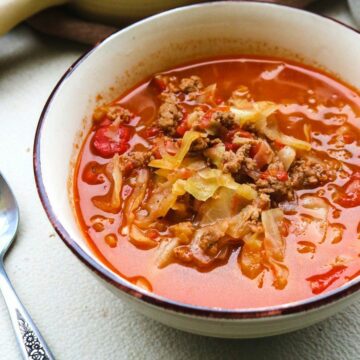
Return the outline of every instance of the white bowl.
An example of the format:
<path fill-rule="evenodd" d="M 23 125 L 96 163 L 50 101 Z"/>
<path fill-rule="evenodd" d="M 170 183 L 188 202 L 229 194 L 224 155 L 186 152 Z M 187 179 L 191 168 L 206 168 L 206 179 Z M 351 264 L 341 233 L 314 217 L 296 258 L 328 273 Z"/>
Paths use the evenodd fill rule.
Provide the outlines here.
<path fill-rule="evenodd" d="M 75 218 L 68 191 L 71 186 L 68 181 L 79 144 L 90 125 L 90 115 L 95 105 L 97 95 L 101 94 L 108 100 L 152 74 L 188 61 L 206 57 L 246 53 L 275 55 L 297 60 L 323 68 L 356 87 L 360 88 L 360 35 L 355 31 L 337 22 L 303 11 L 287 7 L 261 3 L 233 2 L 220 2 L 176 9 L 139 22 L 111 36 L 82 57 L 70 68 L 56 86 L 44 108 L 36 134 L 34 156 L 34 166 L 38 190 L 45 209 L 52 224 L 65 243 L 93 272 L 105 285 L 122 299 L 144 314 L 163 323 L 186 331 L 210 336 L 239 338 L 267 336 L 291 331 L 310 325 L 331 315 L 354 301 L 359 294 L 360 282 L 357 278 L 333 291 L 298 302 L 265 308 L 226 310 L 219 308 L 207 308 L 182 304 L 142 290 L 115 274 L 97 259 L 87 245 Z"/>

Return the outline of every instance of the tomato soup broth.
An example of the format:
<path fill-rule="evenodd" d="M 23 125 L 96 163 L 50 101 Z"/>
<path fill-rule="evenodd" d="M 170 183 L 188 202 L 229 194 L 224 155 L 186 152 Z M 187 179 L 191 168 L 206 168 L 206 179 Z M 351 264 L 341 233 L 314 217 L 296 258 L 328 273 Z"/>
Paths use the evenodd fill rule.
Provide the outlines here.
<path fill-rule="evenodd" d="M 233 58 L 213 59 L 176 68 L 147 80 L 121 96 L 108 105 L 95 110 L 94 123 L 81 149 L 75 173 L 74 189 L 76 213 L 83 232 L 92 249 L 104 264 L 130 282 L 169 299 L 193 305 L 230 309 L 272 306 L 305 299 L 339 287 L 360 273 L 360 219 L 359 215 L 360 195 L 360 96 L 356 91 L 322 71 L 283 59 L 247 56 Z M 162 186 L 175 172 L 174 167 L 156 164 L 167 156 L 175 158 L 190 131 L 189 116 L 195 108 L 200 114 L 199 139 L 208 138 L 197 159 L 204 160 L 210 171 L 224 177 L 228 192 L 235 190 L 242 209 L 253 201 L 250 193 L 255 191 L 268 204 L 259 206 L 258 219 L 250 223 L 251 233 L 238 238 L 221 229 L 221 243 L 206 243 L 206 256 L 188 240 L 174 243 L 180 249 L 159 266 L 159 251 L 168 244 L 169 237 L 182 237 L 193 222 L 198 228 L 189 230 L 193 235 L 202 225 L 198 213 L 210 199 L 205 194 L 193 194 L 186 182 L 198 174 L 184 175 L 175 183 L 185 187 L 166 215 L 157 217 L 157 225 L 146 223 L 148 209 L 145 205 L 154 190 L 154 172 L 166 177 L 158 183 Z M 239 153 L 239 148 L 251 140 L 246 155 L 257 167 L 253 176 L 245 162 L 240 166 L 250 172 L 240 175 L 227 163 L 218 168 L 204 155 L 209 148 L 221 145 L 228 158 Z M 262 212 L 276 210 L 281 212 L 281 251 L 271 250 L 261 243 L 268 238 L 266 225 L 257 232 L 258 226 L 266 220 Z M 261 134 L 253 123 L 239 126 L 239 121 L 250 118 L 255 104 L 258 108 L 276 103 L 276 109 L 269 110 L 268 121 L 276 122 L 276 136 Z M 133 151 L 144 152 L 152 149 L 152 159 L 145 164 L 127 163 L 121 169 L 122 173 L 109 175 L 106 168 L 117 153 L 121 157 Z M 150 178 L 141 202 L 136 209 L 127 204 L 141 178 L 140 167 L 151 170 L 143 175 Z M 292 164 L 273 172 L 270 165 L 286 145 L 296 157 Z M 283 184 L 296 184 L 296 178 L 302 170 L 301 164 L 310 164 L 308 179 L 301 179 L 302 187 L 281 190 Z M 161 105 L 176 97 L 178 103 L 164 110 L 166 114 L 170 113 L 172 123 L 159 120 Z M 165 133 L 171 144 L 165 142 L 166 155 L 156 153 L 159 139 Z M 139 220 L 136 230 L 140 241 L 131 241 L 131 223 L 136 216 Z M 180 79 L 201 79 L 201 87 L 181 85 Z M 168 227 L 179 222 L 189 224 L 175 236 Z M 216 110 L 220 123 L 214 131 L 210 126 L 208 119 Z M 259 153 L 264 140 L 272 160 L 261 158 L 259 164 Z M 117 121 L 121 123 L 116 129 L 116 138 L 110 141 L 107 126 L 112 126 Z M 312 177 L 311 166 L 317 163 L 326 165 Z M 254 246 L 241 260 L 240 253 L 245 247 Z M 112 208 L 103 203 L 115 200 L 119 205 Z M 120 188 L 113 182 L 116 175 L 122 178 Z M 220 187 L 216 191 L 212 201 L 218 200 Z M 144 236 L 151 242 L 149 246 L 141 242 Z M 236 133 L 237 142 L 228 136 L 232 132 Z M 305 152 L 306 161 L 296 166 Z M 175 109 L 180 110 L 181 116 L 173 117 Z M 227 100 L 236 98 L 242 100 L 238 103 Z M 250 237 L 255 234 L 261 234 L 255 240 Z M 114 114 L 113 106 L 122 113 Z M 288 137 L 299 140 L 292 144 Z M 130 218 L 129 207 L 135 215 Z M 193 146 L 191 154 L 198 154 Z M 249 188 L 239 188 L 246 183 Z M 309 207 L 306 199 L 312 199 Z M 268 213 L 278 219 L 276 213 Z M 176 128 L 170 127 L 175 120 Z"/>

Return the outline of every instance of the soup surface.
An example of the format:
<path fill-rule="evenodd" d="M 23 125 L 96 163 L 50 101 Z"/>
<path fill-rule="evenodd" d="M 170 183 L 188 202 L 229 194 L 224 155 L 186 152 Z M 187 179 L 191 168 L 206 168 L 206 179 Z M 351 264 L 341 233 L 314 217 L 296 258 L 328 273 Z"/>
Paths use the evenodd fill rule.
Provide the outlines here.
<path fill-rule="evenodd" d="M 101 261 L 117 273 L 137 285 L 167 298 L 194 305 L 228 308 L 252 308 L 282 304 L 308 298 L 340 286 L 360 274 L 360 165 L 360 96 L 355 91 L 328 75 L 315 69 L 281 59 L 245 56 L 234 58 L 213 59 L 177 68 L 155 76 L 110 103 L 94 109 L 93 125 L 82 147 L 75 174 L 75 204 L 79 222 L 90 245 Z"/>

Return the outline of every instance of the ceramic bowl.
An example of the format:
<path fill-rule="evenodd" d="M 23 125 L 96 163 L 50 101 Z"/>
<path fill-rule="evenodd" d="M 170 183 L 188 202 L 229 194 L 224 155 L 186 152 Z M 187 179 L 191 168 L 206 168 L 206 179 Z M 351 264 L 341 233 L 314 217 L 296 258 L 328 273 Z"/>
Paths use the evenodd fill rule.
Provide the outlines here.
<path fill-rule="evenodd" d="M 355 87 L 360 88 L 360 35 L 355 31 L 333 20 L 300 10 L 271 4 L 246 2 L 219 2 L 180 8 L 144 20 L 114 34 L 79 59 L 65 74 L 55 88 L 46 104 L 41 116 L 35 139 L 34 164 L 37 185 L 43 206 L 53 226 L 70 250 L 114 293 L 142 313 L 167 325 L 194 333 L 218 337 L 241 338 L 267 336 L 291 331 L 308 326 L 331 315 L 353 302 L 359 294 L 360 282 L 358 278 L 333 291 L 301 301 L 272 307 L 229 310 L 193 306 L 170 300 L 138 288 L 114 273 L 99 261 L 87 245 L 75 218 L 70 194 L 72 169 L 81 141 L 90 125 L 90 116 L 99 94 L 106 100 L 119 94 L 152 74 L 192 60 L 221 55 L 248 54 L 264 54 L 284 57 L 320 67 L 334 74 Z"/>

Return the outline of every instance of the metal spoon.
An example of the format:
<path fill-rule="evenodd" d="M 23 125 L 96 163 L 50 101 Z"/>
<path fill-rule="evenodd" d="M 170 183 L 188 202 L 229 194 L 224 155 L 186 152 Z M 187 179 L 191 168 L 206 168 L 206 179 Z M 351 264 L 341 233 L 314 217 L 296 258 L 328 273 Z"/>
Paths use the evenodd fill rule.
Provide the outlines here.
<path fill-rule="evenodd" d="M 19 221 L 19 212 L 16 200 L 9 186 L 0 173 L 0 288 L 8 308 L 14 330 L 21 353 L 24 359 L 32 359 L 53 360 L 54 358 L 39 331 L 17 296 L 4 269 L 4 256 L 15 238 L 17 232 Z"/>

